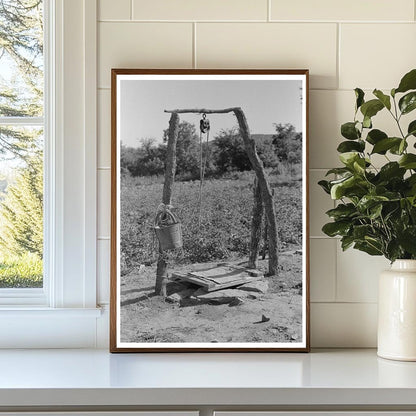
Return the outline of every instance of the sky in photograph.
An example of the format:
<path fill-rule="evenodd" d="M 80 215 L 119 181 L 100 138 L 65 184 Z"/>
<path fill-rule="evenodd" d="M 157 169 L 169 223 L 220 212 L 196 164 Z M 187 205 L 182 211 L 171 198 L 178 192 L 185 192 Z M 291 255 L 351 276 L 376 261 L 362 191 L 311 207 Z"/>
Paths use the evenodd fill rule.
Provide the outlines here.
<path fill-rule="evenodd" d="M 132 147 L 139 147 L 143 138 L 154 138 L 158 143 L 163 141 L 163 132 L 168 126 L 170 114 L 163 112 L 167 110 L 189 108 L 197 108 L 220 109 L 231 107 L 241 107 L 245 114 L 252 134 L 271 134 L 275 132 L 274 123 L 290 123 L 294 125 L 297 131 L 301 131 L 302 121 L 301 80 L 201 80 L 197 81 L 167 80 L 139 80 L 122 80 L 120 84 L 120 138 L 123 144 Z M 233 113 L 227 114 L 208 114 L 211 124 L 210 139 L 214 138 L 221 130 L 232 128 L 238 125 L 237 121 Z M 199 126 L 200 114 L 180 114 L 180 120 L 189 122 Z"/>

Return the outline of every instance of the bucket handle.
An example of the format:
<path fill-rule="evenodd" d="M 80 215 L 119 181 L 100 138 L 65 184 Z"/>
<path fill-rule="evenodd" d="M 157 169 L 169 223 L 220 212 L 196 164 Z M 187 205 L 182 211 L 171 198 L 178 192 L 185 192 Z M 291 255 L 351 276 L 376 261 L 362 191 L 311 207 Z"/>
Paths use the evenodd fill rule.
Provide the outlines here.
<path fill-rule="evenodd" d="M 160 220 L 163 215 L 165 215 L 171 218 L 173 222 L 172 224 L 175 224 L 180 223 L 180 222 L 176 215 L 168 209 L 163 210 L 165 211 L 160 211 L 156 214 L 154 222 L 155 227 L 158 226 L 160 226 L 159 223 Z"/>

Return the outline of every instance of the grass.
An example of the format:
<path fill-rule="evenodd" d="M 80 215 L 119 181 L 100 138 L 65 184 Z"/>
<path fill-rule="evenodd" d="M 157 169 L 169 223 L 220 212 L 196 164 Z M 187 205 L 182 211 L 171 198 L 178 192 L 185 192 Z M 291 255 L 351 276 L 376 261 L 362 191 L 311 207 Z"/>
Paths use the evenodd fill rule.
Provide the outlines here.
<path fill-rule="evenodd" d="M 0 253 L 0 288 L 38 288 L 43 286 L 43 264 L 41 259 L 37 255 L 30 253 L 25 254 L 21 256 L 5 256 Z"/>
<path fill-rule="evenodd" d="M 249 250 L 251 219 L 253 200 L 253 172 L 232 173 L 222 178 L 206 180 L 203 189 L 203 200 L 200 225 L 198 203 L 199 181 L 175 182 L 172 201 L 176 212 L 182 223 L 184 248 L 172 256 L 172 261 L 183 264 L 196 263 L 246 256 Z M 153 229 L 154 216 L 162 198 L 163 178 L 158 177 L 148 178 L 125 176 L 121 181 L 121 267 L 126 269 L 143 264 L 153 263 L 157 257 L 157 243 Z M 270 181 L 275 193 L 275 206 L 277 215 L 281 248 L 293 245 L 300 246 L 302 239 L 302 207 L 301 182 L 298 177 L 285 171 L 270 174 Z"/>

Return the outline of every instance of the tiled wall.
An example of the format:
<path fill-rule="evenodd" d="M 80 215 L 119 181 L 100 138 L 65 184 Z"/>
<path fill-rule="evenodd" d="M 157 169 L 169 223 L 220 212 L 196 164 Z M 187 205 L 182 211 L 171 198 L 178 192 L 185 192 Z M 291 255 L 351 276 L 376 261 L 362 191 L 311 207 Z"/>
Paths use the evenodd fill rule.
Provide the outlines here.
<path fill-rule="evenodd" d="M 323 176 L 326 169 L 337 164 L 336 144 L 339 139 L 339 125 L 353 117 L 354 94 L 351 90 L 358 86 L 371 93 L 373 88 L 386 89 L 396 86 L 402 74 L 416 67 L 416 43 L 415 0 L 150 0 L 99 0 L 98 31 L 98 80 L 99 126 L 98 175 L 99 188 L 98 239 L 99 301 L 105 305 L 109 298 L 110 162 L 110 68 L 115 67 L 189 68 L 309 68 L 311 77 L 310 104 L 310 156 L 311 236 L 311 329 L 313 346 L 338 347 L 367 347 L 376 345 L 377 277 L 380 271 L 388 266 L 387 261 L 352 251 L 342 253 L 337 240 L 325 238 L 320 229 L 325 219 L 324 212 L 334 205 L 316 184 Z M 374 121 L 382 128 L 389 128 L 391 122 L 385 115 Z"/>

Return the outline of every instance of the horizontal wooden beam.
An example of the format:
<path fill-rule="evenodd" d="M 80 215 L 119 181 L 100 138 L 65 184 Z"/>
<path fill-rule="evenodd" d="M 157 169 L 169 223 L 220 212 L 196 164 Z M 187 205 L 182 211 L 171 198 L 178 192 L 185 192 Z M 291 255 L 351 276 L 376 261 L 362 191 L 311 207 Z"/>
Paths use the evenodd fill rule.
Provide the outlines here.
<path fill-rule="evenodd" d="M 212 114 L 216 113 L 220 114 L 224 113 L 228 113 L 232 112 L 241 111 L 241 107 L 231 107 L 233 108 L 220 109 L 216 110 L 208 109 L 196 109 L 198 108 L 192 109 L 182 109 L 168 110 L 164 110 L 165 113 L 201 113 Z"/>

